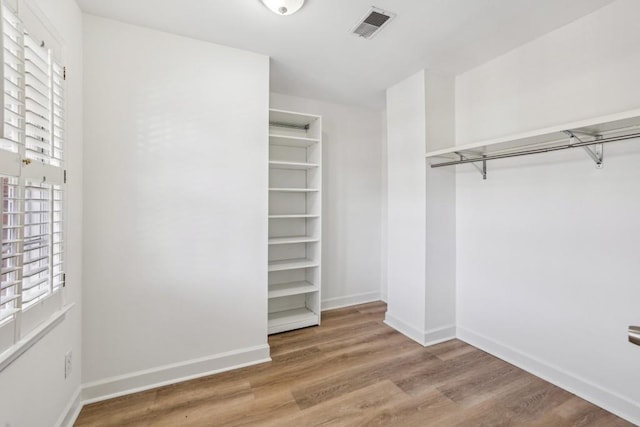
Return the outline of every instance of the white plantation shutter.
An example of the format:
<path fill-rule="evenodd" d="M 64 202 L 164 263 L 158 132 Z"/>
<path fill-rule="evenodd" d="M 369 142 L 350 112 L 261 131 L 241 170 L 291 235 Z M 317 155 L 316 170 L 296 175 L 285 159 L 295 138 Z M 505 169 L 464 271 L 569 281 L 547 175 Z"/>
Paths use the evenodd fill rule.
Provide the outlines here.
<path fill-rule="evenodd" d="M 51 252 L 52 280 L 52 289 L 54 292 L 60 289 L 64 284 L 65 277 L 64 268 L 64 250 L 63 205 L 64 204 L 62 185 L 52 185 L 52 207 L 51 211 L 52 215 Z"/>
<path fill-rule="evenodd" d="M 2 84 L 3 88 L 4 106 L 2 110 L 3 120 L 2 134 L 3 138 L 0 144 L 0 148 L 17 153 L 24 140 L 24 57 L 23 53 L 24 49 L 22 25 L 14 13 L 6 6 L 2 4 L 0 12 L 2 18 L 0 22 L 2 29 L 2 37 L 3 77 Z"/>
<path fill-rule="evenodd" d="M 2 232 L 2 263 L 0 281 L 0 325 L 17 312 L 20 306 L 21 282 L 21 231 L 20 227 L 21 221 L 20 203 L 21 203 L 17 178 L 0 177 L 1 193 L 0 192 L 2 215 L 2 221 L 0 225 Z"/>
<path fill-rule="evenodd" d="M 48 177 L 44 182 L 42 177 L 38 178 L 24 177 L 32 166 L 38 166 L 33 164 L 23 169 L 23 196 L 22 287 L 22 294 L 20 312 L 15 315 L 19 317 L 20 334 L 24 335 L 61 308 L 62 299 L 60 290 L 64 283 L 64 276 L 62 250 L 62 238 L 63 234 L 62 221 L 62 182 L 50 183 Z"/>
<path fill-rule="evenodd" d="M 65 68 L 56 61 L 54 52 L 59 53 L 60 49 L 48 46 L 57 46 L 47 30 L 28 7 L 20 8 L 20 15 L 7 5 L 6 0 L 0 0 L 0 26 L 3 64 L 1 81 L 4 104 L 0 110 L 0 179 L 2 268 L 0 272 L 0 354 L 62 307 L 61 289 L 64 285 L 64 234 L 63 223 L 64 203 L 63 184 L 65 175 L 63 171 L 65 132 L 65 113 L 64 90 Z"/>
<path fill-rule="evenodd" d="M 52 135 L 53 143 L 51 164 L 58 167 L 62 166 L 63 159 L 64 127 L 64 119 L 65 115 L 64 100 L 64 84 L 65 68 L 54 61 L 52 65 L 53 99 L 53 118 Z"/>
<path fill-rule="evenodd" d="M 52 213 L 51 186 L 44 184 L 36 184 L 32 182 L 27 182 L 24 191 L 24 222 L 23 259 L 22 308 L 27 309 L 36 302 L 52 292 L 51 274 L 51 243 Z"/>
<path fill-rule="evenodd" d="M 26 118 L 25 141 L 26 157 L 43 163 L 50 164 L 52 155 L 51 123 L 53 106 L 51 86 L 51 63 L 49 51 L 40 46 L 26 31 L 24 35 L 25 79 L 25 104 Z"/>

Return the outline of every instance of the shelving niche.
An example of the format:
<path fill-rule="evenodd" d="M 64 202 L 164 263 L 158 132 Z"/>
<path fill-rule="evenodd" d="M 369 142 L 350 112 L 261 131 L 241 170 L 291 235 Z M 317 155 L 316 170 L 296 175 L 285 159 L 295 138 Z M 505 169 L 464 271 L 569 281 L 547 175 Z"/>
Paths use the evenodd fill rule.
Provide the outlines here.
<path fill-rule="evenodd" d="M 269 270 L 268 334 L 272 334 L 320 324 L 321 278 L 321 228 L 322 174 L 321 116 L 271 109 L 269 115 Z"/>

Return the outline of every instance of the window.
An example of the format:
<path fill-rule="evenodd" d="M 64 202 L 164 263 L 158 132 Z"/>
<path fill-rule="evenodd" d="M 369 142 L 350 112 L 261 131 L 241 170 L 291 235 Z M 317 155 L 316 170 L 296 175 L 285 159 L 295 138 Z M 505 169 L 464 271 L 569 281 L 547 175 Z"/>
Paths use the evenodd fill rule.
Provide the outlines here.
<path fill-rule="evenodd" d="M 5 105 L 0 110 L 0 196 L 2 264 L 0 274 L 0 353 L 10 348 L 62 307 L 61 289 L 64 285 L 64 243 L 63 234 L 64 192 L 64 86 L 65 70 L 59 61 L 59 46 L 26 3 L 20 2 L 15 8 L 5 0 L 0 0 L 0 25 L 2 36 L 2 53 L 3 63 L 0 82 Z"/>

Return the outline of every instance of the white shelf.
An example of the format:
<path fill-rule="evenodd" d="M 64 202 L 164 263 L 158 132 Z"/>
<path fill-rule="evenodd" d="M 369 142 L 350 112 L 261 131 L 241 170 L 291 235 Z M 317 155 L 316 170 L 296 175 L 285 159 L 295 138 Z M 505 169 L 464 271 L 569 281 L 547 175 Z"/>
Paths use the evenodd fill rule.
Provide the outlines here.
<path fill-rule="evenodd" d="M 447 148 L 426 153 L 426 158 L 449 158 L 458 159 L 457 152 L 484 155 L 505 153 L 527 148 L 541 148 L 556 145 L 560 143 L 567 143 L 569 137 L 562 131 L 569 130 L 575 133 L 579 138 L 587 134 L 593 135 L 597 134 L 605 137 L 621 135 L 636 132 L 640 129 L 640 110 L 632 110 L 626 112 L 609 115 L 591 119 L 574 122 L 559 126 L 555 126 L 506 136 Z"/>
<path fill-rule="evenodd" d="M 297 126 L 305 126 L 310 125 L 314 122 L 318 120 L 320 116 L 303 113 L 294 112 L 283 110 L 274 109 L 270 109 L 269 114 L 269 122 L 285 123 Z"/>
<path fill-rule="evenodd" d="M 320 238 L 309 236 L 292 236 L 290 237 L 274 237 L 269 239 L 268 242 L 269 245 L 281 245 L 286 244 L 307 243 L 318 242 Z"/>
<path fill-rule="evenodd" d="M 269 188 L 269 191 L 274 192 L 300 192 L 305 193 L 316 192 L 320 191 L 318 189 L 304 188 Z"/>
<path fill-rule="evenodd" d="M 311 138 L 295 136 L 282 135 L 274 134 L 269 134 L 269 141 L 271 145 L 275 145 L 293 147 L 297 147 L 306 148 L 313 145 L 318 143 L 319 139 L 315 138 Z"/>
<path fill-rule="evenodd" d="M 279 169 L 302 170 L 307 170 L 320 167 L 319 165 L 314 163 L 290 162 L 284 161 L 270 161 L 269 164 L 270 168 L 275 169 Z"/>
<path fill-rule="evenodd" d="M 268 264 L 268 271 L 270 272 L 291 270 L 307 268 L 318 267 L 320 262 L 310 259 L 303 258 L 301 259 L 291 259 L 275 261 L 270 261 Z"/>
<path fill-rule="evenodd" d="M 311 214 L 278 214 L 274 215 L 269 215 L 269 219 L 286 219 L 305 218 L 319 218 L 319 215 Z"/>
<path fill-rule="evenodd" d="M 299 282 L 294 282 L 279 284 L 270 285 L 268 294 L 270 298 L 275 298 L 294 295 L 316 292 L 318 291 L 318 287 L 306 281 L 297 281 Z"/>
<path fill-rule="evenodd" d="M 268 318 L 268 333 L 272 334 L 295 329 L 316 325 L 319 323 L 319 316 L 306 308 L 300 308 L 291 310 L 269 313 Z"/>

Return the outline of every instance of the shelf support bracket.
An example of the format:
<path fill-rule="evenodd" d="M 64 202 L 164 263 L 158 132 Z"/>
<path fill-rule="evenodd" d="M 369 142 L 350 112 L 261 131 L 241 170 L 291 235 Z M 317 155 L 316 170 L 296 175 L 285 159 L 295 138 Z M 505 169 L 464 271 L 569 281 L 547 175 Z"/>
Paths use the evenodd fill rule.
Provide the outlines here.
<path fill-rule="evenodd" d="M 470 163 L 479 171 L 483 178 L 483 180 L 487 180 L 487 162 L 484 158 L 487 157 L 483 155 L 482 158 L 483 158 L 482 162 L 482 167 L 481 167 L 474 162 Z M 454 152 L 459 156 L 460 160 L 465 160 L 469 159 L 459 152 Z"/>
<path fill-rule="evenodd" d="M 584 150 L 595 163 L 596 164 L 596 168 L 601 169 L 603 168 L 604 153 L 603 148 L 603 143 L 593 145 L 593 148 L 589 146 L 583 146 Z M 565 130 L 564 133 L 568 135 L 570 139 L 570 145 L 572 145 L 576 142 L 583 142 L 580 138 L 576 136 L 573 132 L 569 130 Z M 595 139 L 598 140 L 602 139 L 602 135 L 594 135 Z"/>

